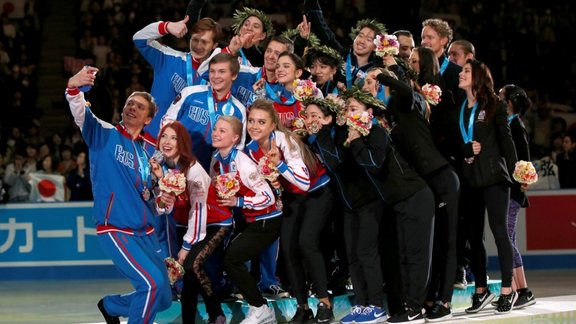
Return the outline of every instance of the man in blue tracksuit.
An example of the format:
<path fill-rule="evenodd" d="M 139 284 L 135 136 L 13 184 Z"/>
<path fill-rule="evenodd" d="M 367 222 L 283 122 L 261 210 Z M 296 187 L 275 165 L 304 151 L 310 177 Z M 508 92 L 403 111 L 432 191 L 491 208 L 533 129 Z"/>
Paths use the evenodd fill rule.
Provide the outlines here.
<path fill-rule="evenodd" d="M 99 242 L 121 273 L 130 280 L 135 289 L 132 293 L 126 294 L 108 295 L 99 301 L 98 306 L 107 323 L 120 323 L 119 316 L 129 317 L 130 322 L 153 323 L 157 313 L 168 308 L 171 303 L 171 292 L 166 267 L 160 254 L 160 247 L 153 227 L 155 214 L 163 212 L 151 197 L 149 154 L 147 150 L 154 145 L 154 140 L 143 129 L 152 119 L 157 109 L 152 96 L 145 92 L 135 92 L 128 97 L 122 112 L 122 121 L 117 127 L 99 119 L 92 113 L 79 87 L 94 84 L 96 68 L 86 67 L 69 79 L 66 91 L 66 97 L 76 124 L 80 127 L 84 139 L 89 148 L 90 160 L 90 167 L 94 197 L 94 218 Z M 158 199 L 171 209 L 176 198 L 172 195 L 162 195 Z"/>
<path fill-rule="evenodd" d="M 197 85 L 206 83 L 200 76 L 206 69 L 209 58 L 217 53 L 213 51 L 217 46 L 219 41 L 222 37 L 222 30 L 219 24 L 210 18 L 202 18 L 195 23 L 190 30 L 191 34 L 190 43 L 190 52 L 184 53 L 161 44 L 158 39 L 167 34 L 180 38 L 184 36 L 188 31 L 186 26 L 189 18 L 187 17 L 180 21 L 174 22 L 166 22 L 162 21 L 151 23 L 134 34 L 133 39 L 135 45 L 142 55 L 152 66 L 154 73 L 153 83 L 151 93 L 157 103 L 159 111 L 150 123 L 145 127 L 146 131 L 156 137 L 160 129 L 160 120 L 165 113 L 176 96 L 187 86 Z"/>
<path fill-rule="evenodd" d="M 212 130 L 219 117 L 223 115 L 236 116 L 245 126 L 246 120 L 246 107 L 232 95 L 231 90 L 232 82 L 237 78 L 240 67 L 235 57 L 227 53 L 218 53 L 209 61 L 209 73 L 210 85 L 197 85 L 184 88 L 174 101 L 162 119 L 162 125 L 175 120 L 181 122 L 187 129 L 192 139 L 192 151 L 205 170 L 209 170 L 210 163 L 213 151 L 211 136 Z M 239 145 L 239 150 L 243 147 L 245 140 L 245 130 Z"/>

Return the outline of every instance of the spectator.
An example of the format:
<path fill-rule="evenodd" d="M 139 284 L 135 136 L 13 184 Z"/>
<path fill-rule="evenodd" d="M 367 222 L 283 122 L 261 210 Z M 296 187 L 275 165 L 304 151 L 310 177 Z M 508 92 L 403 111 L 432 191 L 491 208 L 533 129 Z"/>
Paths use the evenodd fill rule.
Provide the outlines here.
<path fill-rule="evenodd" d="M 89 168 L 89 164 L 87 160 L 87 153 L 82 151 L 77 154 L 75 163 L 76 165 L 75 169 L 70 172 L 66 178 L 66 184 L 70 192 L 69 201 L 80 201 L 93 200 L 90 175 Z"/>
<path fill-rule="evenodd" d="M 575 152 L 576 142 L 574 135 L 564 135 L 562 143 L 563 152 L 556 157 L 556 163 L 558 166 L 558 172 L 561 189 L 576 188 L 576 156 Z"/>
<path fill-rule="evenodd" d="M 14 162 L 9 164 L 6 168 L 4 178 L 4 182 L 9 186 L 8 195 L 8 202 L 21 202 L 28 201 L 31 188 L 28 181 L 29 173 L 35 171 L 35 164 L 28 163 L 24 156 L 25 153 L 21 151 L 16 151 L 14 158 Z"/>

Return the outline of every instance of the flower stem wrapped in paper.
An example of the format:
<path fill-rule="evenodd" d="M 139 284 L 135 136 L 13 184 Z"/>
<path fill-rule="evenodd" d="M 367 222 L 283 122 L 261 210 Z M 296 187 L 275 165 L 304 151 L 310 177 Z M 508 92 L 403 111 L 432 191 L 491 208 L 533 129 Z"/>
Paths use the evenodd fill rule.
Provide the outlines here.
<path fill-rule="evenodd" d="M 522 189 L 526 189 L 529 185 L 534 183 L 538 181 L 538 175 L 536 170 L 532 162 L 528 161 L 521 160 L 516 162 L 514 171 L 513 176 L 514 180 L 522 184 Z"/>
<path fill-rule="evenodd" d="M 240 187 L 239 181 L 236 177 L 235 173 L 230 172 L 230 173 L 221 174 L 216 176 L 214 185 L 216 190 L 217 195 L 221 198 L 225 199 L 229 198 L 233 196 L 239 191 Z"/>
<path fill-rule="evenodd" d="M 177 281 L 183 278 L 184 273 L 185 275 L 185 270 L 183 266 L 177 261 L 173 258 L 169 257 L 164 259 L 164 262 L 167 268 L 169 280 L 171 285 L 172 285 Z"/>
<path fill-rule="evenodd" d="M 442 91 L 440 87 L 437 85 L 426 83 L 421 89 L 423 95 L 424 95 L 426 102 L 427 102 L 431 105 L 437 105 L 441 100 Z"/>
<path fill-rule="evenodd" d="M 293 83 L 294 88 L 293 95 L 297 100 L 301 101 L 309 97 L 315 97 L 322 96 L 321 91 L 317 88 L 316 83 L 308 79 L 304 80 L 296 79 Z"/>
<path fill-rule="evenodd" d="M 396 36 L 392 35 L 384 34 L 378 34 L 374 40 L 375 47 L 376 45 L 375 54 L 380 57 L 384 57 L 386 55 L 398 55 L 399 51 L 399 43 Z"/>
<path fill-rule="evenodd" d="M 261 157 L 258 162 L 257 169 L 259 173 L 263 178 L 272 182 L 277 180 L 277 179 L 280 174 L 280 172 L 274 163 L 265 155 L 266 156 Z"/>
<path fill-rule="evenodd" d="M 372 123 L 373 115 L 368 112 L 369 111 L 365 111 L 361 113 L 352 114 L 348 115 L 346 121 L 346 126 L 351 127 L 359 132 L 364 136 L 368 135 L 372 127 Z"/>

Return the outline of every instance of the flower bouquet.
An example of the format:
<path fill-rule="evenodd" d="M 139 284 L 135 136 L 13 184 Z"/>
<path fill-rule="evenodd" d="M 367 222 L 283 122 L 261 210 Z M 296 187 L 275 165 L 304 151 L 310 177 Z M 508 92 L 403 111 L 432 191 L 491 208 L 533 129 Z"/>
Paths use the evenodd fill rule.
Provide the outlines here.
<path fill-rule="evenodd" d="M 280 174 L 280 173 L 275 164 L 265 155 L 259 159 L 257 167 L 258 171 L 262 176 L 262 177 L 267 180 L 272 181 L 278 180 L 277 179 Z"/>
<path fill-rule="evenodd" d="M 340 126 L 342 126 L 346 124 L 345 106 L 345 100 L 340 97 L 339 95 L 331 93 L 327 95 L 325 99 L 329 102 L 335 107 L 337 108 L 336 117 L 336 124 Z"/>
<path fill-rule="evenodd" d="M 426 101 L 427 102 L 431 105 L 437 105 L 441 100 L 442 91 L 440 87 L 438 85 L 430 84 L 426 83 L 421 89 Z"/>
<path fill-rule="evenodd" d="M 164 262 L 167 268 L 169 280 L 171 285 L 175 284 L 174 283 L 182 278 L 185 272 L 185 270 L 183 266 L 177 261 L 173 258 L 169 257 L 164 259 Z"/>
<path fill-rule="evenodd" d="M 297 100 L 301 101 L 306 98 L 314 96 L 315 97 L 319 95 L 320 91 L 316 86 L 316 83 L 308 79 L 305 80 L 297 79 L 293 81 L 294 90 L 293 95 Z"/>
<path fill-rule="evenodd" d="M 306 124 L 304 118 L 300 117 L 296 117 L 291 123 L 291 128 L 293 132 L 300 136 L 306 136 L 307 134 Z"/>
<path fill-rule="evenodd" d="M 536 170 L 532 162 L 520 160 L 521 161 L 516 162 L 514 171 L 513 176 L 514 180 L 522 184 L 522 188 L 525 189 L 529 185 L 534 183 L 538 181 L 538 175 Z"/>
<path fill-rule="evenodd" d="M 372 127 L 372 123 L 373 115 L 366 111 L 360 113 L 352 114 L 348 115 L 346 120 L 346 124 L 359 132 L 364 136 L 368 135 Z"/>
<path fill-rule="evenodd" d="M 397 55 L 399 52 L 399 43 L 396 36 L 392 35 L 384 34 L 384 35 L 380 34 L 374 39 L 374 43 L 376 47 L 375 54 L 380 57 L 384 57 L 386 55 Z"/>
<path fill-rule="evenodd" d="M 180 172 L 180 170 L 175 169 L 171 169 L 158 181 L 159 188 L 164 192 L 173 193 L 177 196 L 183 193 L 186 189 L 186 178 L 184 174 Z"/>
<path fill-rule="evenodd" d="M 229 198 L 236 195 L 235 194 L 239 191 L 240 187 L 240 183 L 236 177 L 235 173 L 227 173 L 220 175 L 215 176 L 215 182 L 214 187 L 215 185 L 216 192 L 219 197 L 224 199 Z"/>

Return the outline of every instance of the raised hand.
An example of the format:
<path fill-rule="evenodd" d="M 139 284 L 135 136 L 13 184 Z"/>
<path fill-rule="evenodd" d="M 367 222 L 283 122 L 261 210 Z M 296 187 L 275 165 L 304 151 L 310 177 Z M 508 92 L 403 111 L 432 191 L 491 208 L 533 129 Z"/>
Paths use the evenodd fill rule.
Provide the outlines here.
<path fill-rule="evenodd" d="M 311 23 L 308 22 L 307 19 L 306 15 L 303 15 L 303 20 L 297 27 L 300 37 L 305 38 L 303 39 L 308 39 L 310 35 L 311 31 Z"/>
<path fill-rule="evenodd" d="M 167 28 L 168 32 L 178 38 L 181 38 L 185 36 L 188 31 L 187 24 L 189 20 L 189 16 L 184 16 L 186 17 L 182 20 L 176 22 L 172 22 L 168 23 Z"/>
<path fill-rule="evenodd" d="M 78 88 L 82 86 L 89 85 L 93 87 L 96 76 L 96 72 L 98 72 L 98 68 L 89 66 L 85 66 L 84 68 L 80 70 L 77 74 L 73 76 L 68 80 L 67 87 L 70 88 Z"/>
<path fill-rule="evenodd" d="M 278 147 L 277 147 L 275 139 L 272 139 L 271 143 L 271 147 L 267 155 L 270 161 L 276 165 L 278 165 L 280 161 L 280 153 Z"/>

